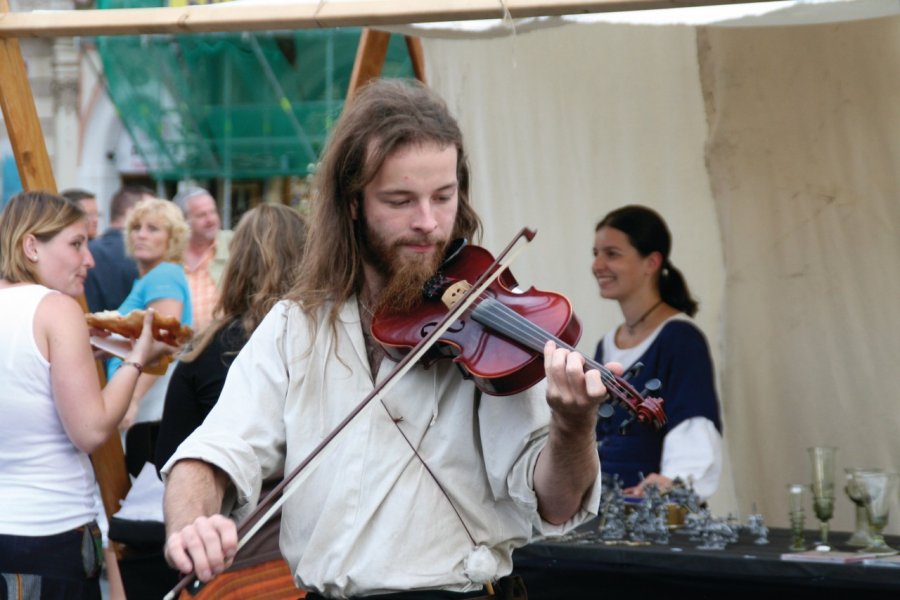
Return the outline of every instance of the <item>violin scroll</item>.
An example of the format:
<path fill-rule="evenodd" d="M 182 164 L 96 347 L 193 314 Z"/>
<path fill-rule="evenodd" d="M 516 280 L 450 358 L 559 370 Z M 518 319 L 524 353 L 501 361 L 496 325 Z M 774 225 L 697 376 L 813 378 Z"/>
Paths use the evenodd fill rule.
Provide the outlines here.
<path fill-rule="evenodd" d="M 600 370 L 602 380 L 610 395 L 609 402 L 624 407 L 630 414 L 630 418 L 621 424 L 622 428 L 627 427 L 634 419 L 643 424 L 652 426 L 659 430 L 666 424 L 667 418 L 663 406 L 665 401 L 661 398 L 648 395 L 656 393 L 660 390 L 661 384 L 658 379 L 652 379 L 646 382 L 644 391 L 640 393 L 624 378 L 615 375 L 605 367 L 594 361 L 587 359 L 585 368 L 595 368 Z M 612 416 L 612 411 L 606 410 L 601 405 L 600 418 L 608 418 Z"/>
<path fill-rule="evenodd" d="M 664 402 L 662 398 L 654 397 L 644 397 L 637 409 L 637 418 L 639 422 L 644 423 L 651 424 L 659 430 L 666 422 L 666 416 L 662 406 Z"/>

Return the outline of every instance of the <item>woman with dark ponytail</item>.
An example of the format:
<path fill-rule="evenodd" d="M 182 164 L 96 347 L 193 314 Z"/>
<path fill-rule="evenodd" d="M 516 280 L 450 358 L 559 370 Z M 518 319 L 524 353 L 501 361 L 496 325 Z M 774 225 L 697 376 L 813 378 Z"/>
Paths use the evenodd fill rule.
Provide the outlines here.
<path fill-rule="evenodd" d="M 682 274 L 670 261 L 671 237 L 665 222 L 656 212 L 643 206 L 631 205 L 614 210 L 604 217 L 595 228 L 592 271 L 599 284 L 601 297 L 618 301 L 625 321 L 606 334 L 598 344 L 595 359 L 603 363 L 618 362 L 628 368 L 640 362 L 643 366 L 630 382 L 640 391 L 649 379 L 659 379 L 662 385 L 657 395 L 663 398 L 668 421 L 660 431 L 636 425 L 622 431 L 620 425 L 628 415 L 619 407 L 611 418 L 600 418 L 597 432 L 603 474 L 618 475 L 628 493 L 640 495 L 647 484 L 653 483 L 663 490 L 669 488 L 676 476 L 692 486 L 699 496 L 707 498 L 716 491 L 721 470 L 721 425 L 711 357 L 705 337 L 692 321 L 698 307 Z"/>

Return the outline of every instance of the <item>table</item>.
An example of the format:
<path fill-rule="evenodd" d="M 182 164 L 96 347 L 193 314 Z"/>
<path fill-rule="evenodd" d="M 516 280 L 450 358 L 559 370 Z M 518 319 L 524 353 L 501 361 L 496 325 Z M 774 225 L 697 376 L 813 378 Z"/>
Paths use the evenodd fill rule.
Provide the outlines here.
<path fill-rule="evenodd" d="M 848 564 L 784 561 L 779 557 L 788 551 L 790 532 L 784 529 L 771 529 L 768 545 L 755 545 L 750 535 L 742 531 L 739 541 L 720 551 L 698 549 L 699 542 L 691 542 L 686 534 L 674 531 L 667 545 L 631 545 L 604 543 L 597 532 L 596 522 L 581 527 L 570 539 L 538 541 L 514 552 L 514 572 L 525 578 L 530 600 L 562 598 L 620 598 L 619 593 L 647 598 L 650 593 L 664 598 L 723 599 L 754 597 L 775 600 L 784 599 L 900 598 L 900 568 L 868 566 L 860 563 Z M 853 550 L 840 544 L 850 533 L 834 532 L 835 550 Z M 900 538 L 887 538 L 888 544 L 899 548 Z M 811 544 L 817 533 L 808 530 L 806 540 Z"/>

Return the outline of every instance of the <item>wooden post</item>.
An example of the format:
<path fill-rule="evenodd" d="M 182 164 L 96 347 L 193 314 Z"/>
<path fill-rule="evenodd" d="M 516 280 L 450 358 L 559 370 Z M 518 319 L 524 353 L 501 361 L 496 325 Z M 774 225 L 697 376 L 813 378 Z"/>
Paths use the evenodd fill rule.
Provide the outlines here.
<path fill-rule="evenodd" d="M 0 104 L 11 143 L 23 189 L 28 190 L 44 190 L 56 193 L 56 185 L 42 132 L 19 43 L 17 38 L 1 38 L 0 43 Z M 0 15 L 10 12 L 7 0 L 0 0 Z"/>
<path fill-rule="evenodd" d="M 380 76 L 386 56 L 391 33 L 364 28 L 361 35 L 347 93 L 347 100 L 351 99 L 358 89 L 371 80 Z"/>
<path fill-rule="evenodd" d="M 423 83 L 426 83 L 424 59 L 424 51 L 422 45 L 421 38 L 407 35 L 405 38 L 407 48 L 412 64 L 415 78 Z"/>
<path fill-rule="evenodd" d="M 387 32 L 364 28 L 361 35 L 347 93 L 348 100 L 367 82 L 380 76 L 386 57 L 391 34 Z M 416 79 L 425 83 L 424 62 L 424 55 L 420 39 L 412 36 L 404 36 Z"/>

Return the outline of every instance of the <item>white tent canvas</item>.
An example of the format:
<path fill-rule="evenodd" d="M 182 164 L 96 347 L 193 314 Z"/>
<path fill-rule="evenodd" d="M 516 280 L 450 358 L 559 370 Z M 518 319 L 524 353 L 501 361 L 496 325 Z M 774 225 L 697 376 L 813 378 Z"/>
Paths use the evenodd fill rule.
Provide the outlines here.
<path fill-rule="evenodd" d="M 628 203 L 643 203 L 660 210 L 674 233 L 673 262 L 682 269 L 702 305 L 697 321 L 710 340 L 716 362 L 730 466 L 712 507 L 745 515 L 755 506 L 772 525 L 787 525 L 786 484 L 810 481 L 807 446 L 839 446 L 838 471 L 853 466 L 900 468 L 896 392 L 900 371 L 894 365 L 898 320 L 893 309 L 900 289 L 898 223 L 900 216 L 900 4 L 895 0 L 803 0 L 713 8 L 451 24 L 396 28 L 424 36 L 427 77 L 459 117 L 468 141 L 474 180 L 473 198 L 486 223 L 486 247 L 499 250 L 522 225 L 538 228 L 538 238 L 513 269 L 521 283 L 567 293 L 586 328 L 579 348 L 589 355 L 603 332 L 621 320 L 616 305 L 599 298 L 589 267 L 594 223 L 610 209 Z M 840 496 L 833 526 L 848 531 L 852 526 L 852 504 Z M 325 8 L 341 1 L 301 0 Z M 275 0 L 241 0 L 263 6 Z M 896 516 L 888 531 L 900 532 Z"/>
<path fill-rule="evenodd" d="M 475 202 L 486 223 L 485 247 L 499 250 L 522 225 L 536 227 L 539 236 L 513 268 L 521 283 L 568 294 L 586 329 L 579 347 L 591 355 L 601 334 L 621 320 L 617 304 L 601 299 L 589 270 L 594 225 L 608 210 L 631 202 L 656 207 L 666 218 L 674 235 L 673 262 L 683 271 L 702 307 L 696 321 L 707 334 L 715 357 L 731 466 L 711 504 L 717 513 L 747 515 L 755 507 L 772 525 L 787 526 L 787 483 L 811 481 L 807 446 L 838 446 L 838 503 L 832 527 L 845 531 L 853 528 L 853 506 L 841 491 L 845 466 L 900 467 L 899 416 L 895 408 L 900 372 L 894 365 L 900 320 L 892 309 L 900 292 L 900 227 L 900 7 L 897 3 L 838 2 L 825 7 L 826 15 L 792 3 L 774 14 L 723 20 L 730 25 L 643 25 L 599 20 L 548 27 L 498 22 L 483 26 L 414 28 L 424 40 L 428 83 L 445 97 L 461 121 L 470 148 Z"/>

